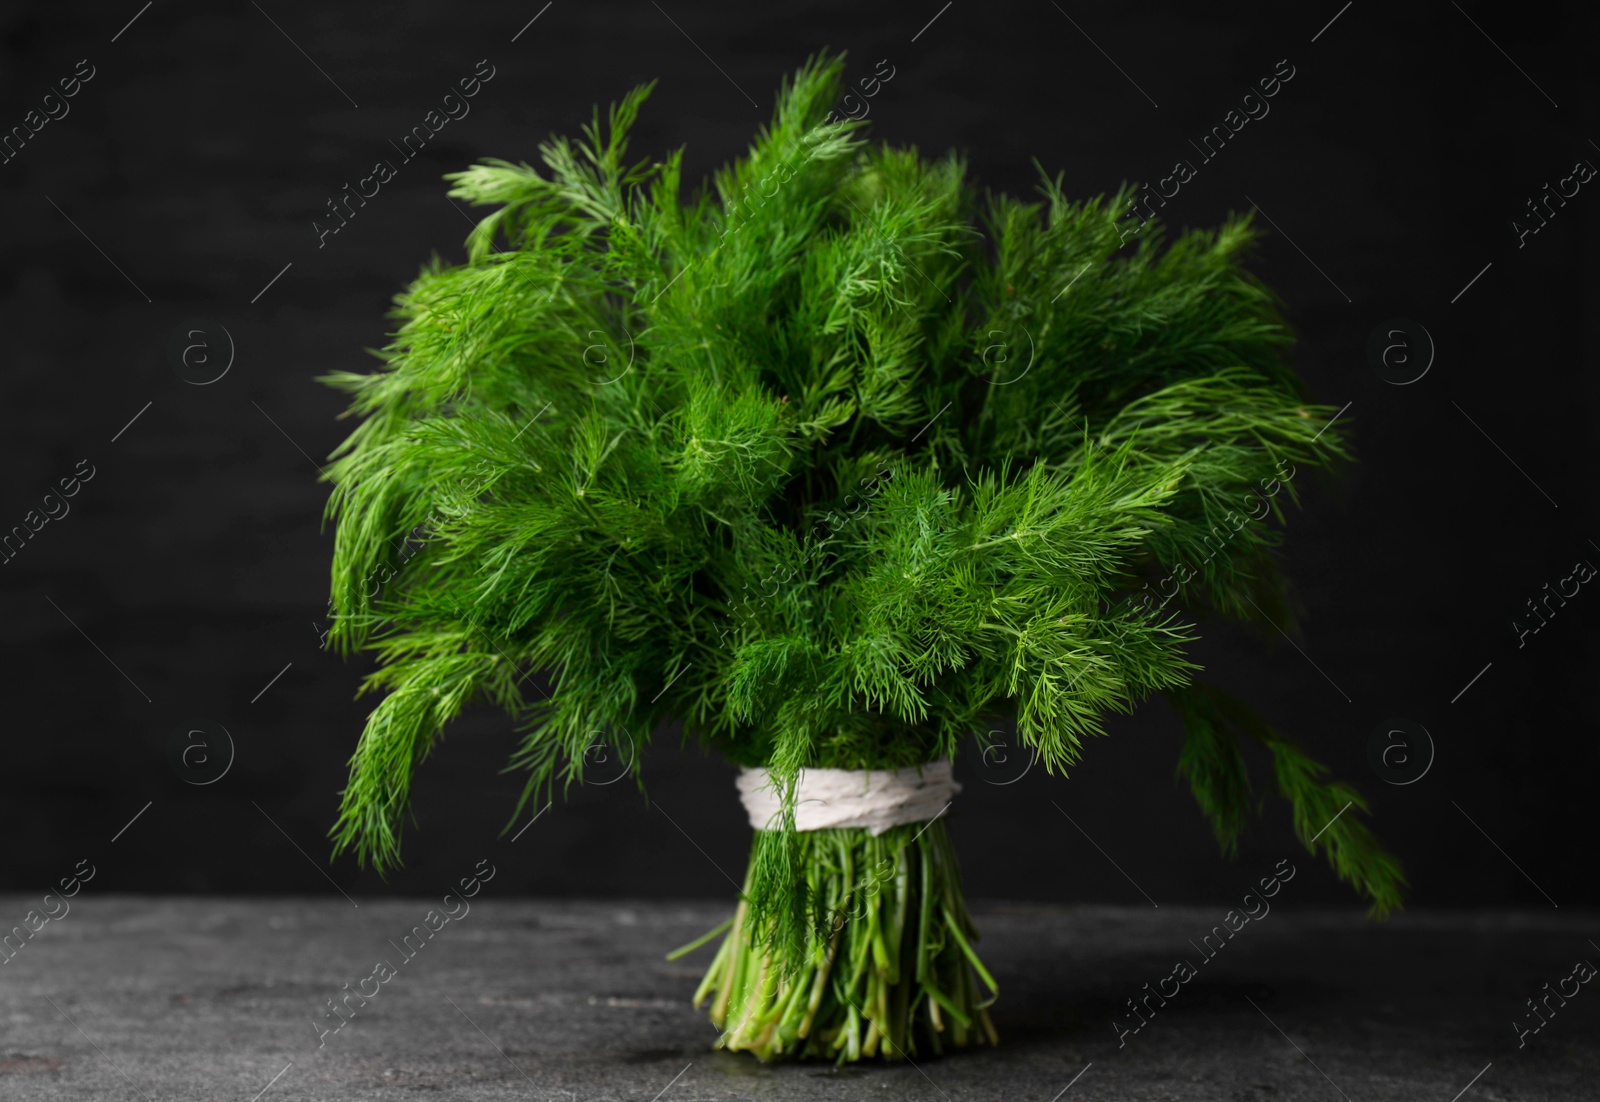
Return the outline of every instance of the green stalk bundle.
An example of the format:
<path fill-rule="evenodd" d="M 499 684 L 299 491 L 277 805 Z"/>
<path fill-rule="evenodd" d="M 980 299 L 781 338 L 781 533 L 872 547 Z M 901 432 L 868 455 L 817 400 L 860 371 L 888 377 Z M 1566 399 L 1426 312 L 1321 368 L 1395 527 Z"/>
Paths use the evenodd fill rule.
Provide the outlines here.
<path fill-rule="evenodd" d="M 1041 177 L 1037 202 L 980 191 L 960 158 L 868 144 L 862 120 L 837 118 L 845 60 L 812 59 L 780 88 L 769 125 L 702 187 L 685 187 L 681 152 L 630 162 L 628 136 L 651 88 L 637 88 L 573 139 L 553 137 L 538 148 L 543 167 L 494 159 L 450 175 L 451 198 L 485 208 L 459 264 L 432 260 L 398 298 L 379 370 L 329 375 L 360 421 L 326 468 L 334 530 L 329 646 L 376 655 L 363 689 L 380 695 L 354 750 L 332 841 L 382 871 L 399 863 L 414 774 L 465 707 L 492 703 L 514 719 L 511 766 L 527 776 L 511 820 L 585 779 L 597 742 L 638 746 L 667 726 L 740 766 L 765 768 L 783 811 L 756 834 L 737 916 L 702 987 L 728 1046 L 764 1057 L 891 1058 L 992 1040 L 993 981 L 978 960 L 944 824 L 909 823 L 884 833 L 795 830 L 798 779 L 806 769 L 895 770 L 952 759 L 977 732 L 1003 730 L 1055 776 L 1075 768 L 1109 716 L 1163 695 L 1184 722 L 1176 766 L 1226 855 L 1259 806 L 1245 751 L 1267 758 L 1299 839 L 1383 914 L 1398 905 L 1403 875 L 1363 821 L 1364 799 L 1241 701 L 1198 679 L 1187 650 L 1205 623 L 1231 619 L 1274 638 L 1295 628 L 1279 530 L 1313 472 L 1349 458 L 1333 407 L 1314 403 L 1286 357 L 1293 340 L 1276 296 L 1244 267 L 1258 234 L 1247 216 L 1169 236 L 1153 219 L 1126 233 L 1131 191 L 1072 200 L 1059 178 Z"/>
<path fill-rule="evenodd" d="M 892 1060 L 980 1043 L 999 1043 L 988 1009 L 998 994 L 997 984 L 974 950 L 977 932 L 967 912 L 955 855 L 942 820 L 893 827 L 877 837 L 862 828 L 814 830 L 798 834 L 814 924 L 799 968 L 790 970 L 752 942 L 747 904 L 742 901 L 694 998 L 696 1007 L 709 998 L 711 1022 L 724 1030 L 716 1047 L 751 1052 L 765 1061 L 788 1056 L 833 1058 L 842 1062 L 880 1055 Z"/>

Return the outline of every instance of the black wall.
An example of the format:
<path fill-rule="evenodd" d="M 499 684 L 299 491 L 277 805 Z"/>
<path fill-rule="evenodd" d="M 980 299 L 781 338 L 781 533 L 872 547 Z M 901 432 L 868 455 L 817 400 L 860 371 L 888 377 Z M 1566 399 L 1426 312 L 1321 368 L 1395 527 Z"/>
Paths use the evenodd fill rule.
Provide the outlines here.
<path fill-rule="evenodd" d="M 1343 407 L 1360 460 L 1340 483 L 1307 482 L 1286 549 L 1307 631 L 1293 644 L 1215 631 L 1197 654 L 1223 683 L 1254 700 L 1370 796 L 1382 836 L 1404 858 L 1420 905 L 1594 903 L 1595 624 L 1600 623 L 1600 586 L 1587 584 L 1522 644 L 1510 624 L 1522 605 L 1587 561 L 1600 565 L 1594 454 L 1599 179 L 1520 240 L 1511 222 L 1580 158 L 1598 165 L 1593 21 L 1561 6 L 812 3 L 769 5 L 137 3 L 38 6 L 1 15 L 0 127 L 18 126 L 81 58 L 93 67 L 61 118 L 47 123 L 0 170 L 5 401 L 0 409 L 1 528 L 45 510 L 45 495 L 77 469 L 92 474 L 0 572 L 5 627 L 0 889 L 42 890 L 87 857 L 103 890 L 351 894 L 387 889 L 348 859 L 326 866 L 326 833 L 367 703 L 352 700 L 363 667 L 319 650 L 330 540 L 315 468 L 351 427 L 315 375 L 366 369 L 389 301 L 431 253 L 460 258 L 467 223 L 439 176 L 487 156 L 534 161 L 538 143 L 639 82 L 662 78 L 638 128 L 635 153 L 688 145 L 688 176 L 698 177 L 742 150 L 769 109 L 779 79 L 824 45 L 848 50 L 854 79 L 886 58 L 896 75 L 870 103 L 876 138 L 967 154 L 975 176 L 996 189 L 1026 193 L 1036 181 L 1030 158 L 1059 171 L 1070 195 L 1165 177 L 1179 158 L 1198 169 L 1162 213 L 1178 226 L 1215 224 L 1229 210 L 1260 206 L 1271 232 L 1256 267 L 1285 297 L 1302 339 L 1297 360 L 1318 400 Z M 457 725 L 418 786 L 408 865 L 387 890 L 434 892 L 490 855 L 508 892 L 730 896 L 749 842 L 728 769 L 664 731 L 647 754 L 648 806 L 631 785 L 586 786 L 514 842 L 499 838 L 520 780 L 498 772 L 513 742 L 507 721 L 480 711 Z M 1280 857 L 1294 852 L 1284 807 L 1271 798 L 1237 865 L 1221 862 L 1204 822 L 1173 776 L 1178 727 L 1159 704 L 1114 722 L 1069 780 L 969 757 L 952 818 L 973 895 L 1141 903 L 1231 899 Z M 469 115 L 450 124 L 339 232 L 318 239 L 327 203 L 486 58 L 494 68 Z M 1425 377 L 1405 385 L 1383 380 L 1368 356 L 1369 337 L 1387 318 L 1410 318 L 1431 333 L 1437 353 Z M 1425 727 L 1435 747 L 1431 769 L 1414 784 L 1369 764 L 1369 737 L 1391 716 Z M 1270 103 L 1206 164 L 1191 146 L 1283 59 L 1295 74 Z M 170 341 L 200 329 L 228 370 L 207 386 L 171 367 Z M 223 755 L 224 727 L 235 751 L 218 781 L 172 764 L 187 730 Z M 1351 899 L 1323 869 L 1312 871 L 1297 899 Z"/>

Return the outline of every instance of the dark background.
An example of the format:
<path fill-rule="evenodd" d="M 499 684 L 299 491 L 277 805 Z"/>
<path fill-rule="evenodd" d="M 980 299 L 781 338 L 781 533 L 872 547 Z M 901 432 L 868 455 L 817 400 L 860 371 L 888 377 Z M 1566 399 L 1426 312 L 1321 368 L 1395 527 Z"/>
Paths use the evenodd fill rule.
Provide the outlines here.
<path fill-rule="evenodd" d="M 635 156 L 688 144 L 687 179 L 743 151 L 783 76 L 824 45 L 849 51 L 852 82 L 886 58 L 896 75 L 871 104 L 876 139 L 964 153 L 986 185 L 1020 194 L 1033 188 L 1035 156 L 1078 197 L 1165 175 L 1180 157 L 1200 168 L 1162 213 L 1177 225 L 1205 226 L 1257 202 L 1275 225 L 1255 267 L 1286 298 L 1312 395 L 1345 411 L 1359 460 L 1340 482 L 1308 483 L 1285 550 L 1305 614 L 1301 641 L 1213 630 L 1197 654 L 1216 680 L 1248 697 L 1372 799 L 1377 830 L 1406 863 L 1416 905 L 1594 904 L 1597 595 L 1587 586 L 1520 649 L 1509 619 L 1583 557 L 1600 565 L 1594 469 L 1597 179 L 1519 246 L 1509 220 L 1582 157 L 1597 162 L 1592 19 L 1557 6 L 1074 4 L 611 4 L 539 3 L 126 3 L 10 8 L 1 19 L 0 127 L 10 128 L 83 58 L 97 73 L 0 173 L 5 399 L 0 411 L 1 529 L 19 523 L 84 458 L 95 475 L 0 573 L 5 629 L 5 758 L 0 770 L 0 890 L 42 890 L 89 858 L 101 890 L 247 893 L 438 892 L 490 856 L 504 893 L 730 897 L 750 839 L 726 766 L 662 731 L 644 758 L 649 804 L 629 782 L 576 789 L 514 844 L 500 836 L 521 782 L 499 772 L 513 741 L 507 720 L 482 710 L 456 724 L 419 783 L 407 867 L 386 884 L 345 858 L 328 866 L 325 837 L 367 704 L 352 699 L 364 666 L 319 650 L 330 547 L 315 468 L 351 427 L 317 374 L 371 367 L 390 298 L 432 253 L 457 261 L 468 225 L 439 178 L 484 156 L 535 161 L 537 143 L 648 78 L 662 78 L 634 136 Z M 1294 902 L 1354 902 L 1295 846 L 1275 796 L 1230 866 L 1173 771 L 1180 727 L 1160 703 L 1112 722 L 1070 779 L 1018 774 L 1021 759 L 959 762 L 967 787 L 950 816 L 972 896 L 1126 903 L 1231 901 L 1286 853 L 1306 872 Z M 1394 315 L 1418 320 L 1438 344 L 1433 368 L 1411 386 L 1380 380 L 1365 352 L 1373 328 Z M 1390 716 L 1425 726 L 1437 752 L 1416 784 L 1389 784 L 1369 766 L 1368 737 Z M 1190 146 L 1283 58 L 1297 70 L 1259 119 L 1202 166 Z M 419 158 L 400 166 L 391 147 L 484 58 L 496 75 Z M 173 373 L 166 346 L 197 315 L 221 354 L 226 329 L 237 355 L 225 377 L 198 387 Z M 399 174 L 320 249 L 312 219 L 383 157 Z M 225 727 L 235 748 L 227 775 L 204 787 L 172 762 L 172 742 L 197 729 L 222 754 Z"/>

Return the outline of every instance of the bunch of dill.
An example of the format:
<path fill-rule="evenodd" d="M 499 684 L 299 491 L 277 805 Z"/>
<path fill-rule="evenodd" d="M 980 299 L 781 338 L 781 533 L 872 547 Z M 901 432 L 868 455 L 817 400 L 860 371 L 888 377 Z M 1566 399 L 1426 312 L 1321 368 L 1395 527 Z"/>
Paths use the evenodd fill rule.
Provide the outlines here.
<path fill-rule="evenodd" d="M 1241 267 L 1255 234 L 1246 218 L 1169 240 L 1154 226 L 1126 245 L 1117 225 L 1129 194 L 1072 202 L 1046 177 L 1037 203 L 978 193 L 959 159 L 868 145 L 860 121 L 832 118 L 844 60 L 824 55 L 797 71 L 746 155 L 685 196 L 680 157 L 630 162 L 626 137 L 650 88 L 637 89 L 572 141 L 555 137 L 540 147 L 544 169 L 495 160 L 452 175 L 452 197 L 493 208 L 470 235 L 465 264 L 430 263 L 401 297 L 382 371 L 332 375 L 362 419 L 332 463 L 334 645 L 377 653 L 367 689 L 383 692 L 354 753 L 334 840 L 382 868 L 397 863 L 413 771 L 466 704 L 492 701 L 516 717 L 525 802 L 580 779 L 595 741 L 641 741 L 671 720 L 741 764 L 767 767 L 789 813 L 757 835 L 738 917 L 703 988 L 732 1048 L 851 1057 L 993 1038 L 974 974 L 993 984 L 977 957 L 944 827 L 806 838 L 793 829 L 794 780 L 802 768 L 888 769 L 952 757 L 962 739 L 1007 721 L 1051 771 L 1069 768 L 1107 715 L 1164 692 L 1187 723 L 1179 764 L 1225 850 L 1233 848 L 1254 801 L 1240 742 L 1264 742 L 1300 839 L 1384 912 L 1397 904 L 1402 874 L 1357 815 L 1363 800 L 1233 698 L 1197 682 L 1184 650 L 1207 617 L 1284 623 L 1289 617 L 1274 527 L 1299 491 L 1283 472 L 1326 466 L 1345 455 L 1329 409 L 1309 403 L 1285 357 L 1291 339 L 1273 295 Z M 1178 573 L 1184 585 L 1156 606 L 1148 586 Z M 866 852 L 891 875 L 865 879 Z M 1250 500 L 1268 508 L 1238 523 Z"/>

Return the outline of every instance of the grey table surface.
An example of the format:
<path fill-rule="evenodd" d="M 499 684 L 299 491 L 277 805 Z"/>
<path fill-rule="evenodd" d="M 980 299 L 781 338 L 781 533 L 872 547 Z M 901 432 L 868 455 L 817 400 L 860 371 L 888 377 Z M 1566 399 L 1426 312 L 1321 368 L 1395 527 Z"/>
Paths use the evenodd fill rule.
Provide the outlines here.
<path fill-rule="evenodd" d="M 1353 912 L 1275 910 L 1247 924 L 1209 961 L 1190 946 L 1223 919 L 1217 908 L 1109 908 L 974 903 L 984 954 L 1002 988 L 995 1011 L 1002 1047 L 892 1065 L 762 1064 L 745 1055 L 711 1050 L 717 1032 L 687 1001 L 711 950 L 669 964 L 663 955 L 726 917 L 729 908 L 705 903 L 511 901 L 480 895 L 430 919 L 438 929 L 420 950 L 399 947 L 438 899 L 217 899 L 93 896 L 86 889 L 34 934 L 26 930 L 29 911 L 45 914 L 38 896 L 0 896 L 0 929 L 12 928 L 0 974 L 0 1099 L 320 1100 L 412 1098 L 672 1102 L 718 1099 L 1036 1099 L 1041 1102 L 1105 1099 L 1539 1100 L 1600 1098 L 1600 992 L 1568 979 L 1581 959 L 1600 962 L 1600 917 L 1592 913 L 1408 913 L 1379 926 Z M 1201 963 L 1197 975 L 1121 1045 L 1112 1022 L 1182 959 Z M 394 971 L 336 1032 L 326 1001 L 356 989 L 382 960 Z M 1541 1029 L 1518 1036 L 1534 1020 L 1525 1001 L 1548 985 L 1577 993 L 1547 1002 Z"/>

